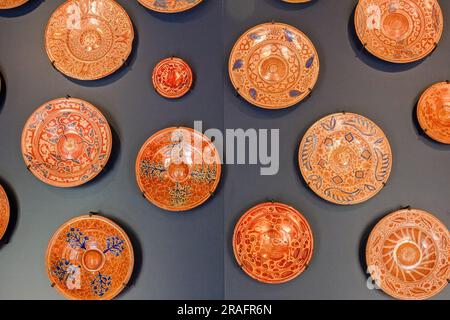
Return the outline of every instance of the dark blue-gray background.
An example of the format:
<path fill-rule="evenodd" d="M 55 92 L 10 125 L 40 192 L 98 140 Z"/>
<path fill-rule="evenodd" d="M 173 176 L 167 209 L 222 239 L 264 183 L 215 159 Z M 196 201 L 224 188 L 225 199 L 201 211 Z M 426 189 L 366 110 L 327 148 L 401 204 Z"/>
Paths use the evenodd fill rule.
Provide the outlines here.
<path fill-rule="evenodd" d="M 100 81 L 84 82 L 70 80 L 51 67 L 43 46 L 44 28 L 51 14 L 62 0 L 32 1 L 18 10 L 0 11 L 0 69 L 6 83 L 6 94 L 0 98 L 0 182 L 5 186 L 11 199 L 13 220 L 7 235 L 9 243 L 0 245 L 0 299 L 54 299 L 61 298 L 49 285 L 45 270 L 44 255 L 48 240 L 58 226 L 70 218 L 91 211 L 98 211 L 120 223 L 131 236 L 136 253 L 136 266 L 132 286 L 118 298 L 125 299 L 381 299 L 387 298 L 382 292 L 367 290 L 364 260 L 364 247 L 369 231 L 382 216 L 402 206 L 410 205 L 431 211 L 448 226 L 450 222 L 450 148 L 421 136 L 414 120 L 414 107 L 421 92 L 432 83 L 450 78 L 450 34 L 447 28 L 437 50 L 422 62 L 405 65 L 384 63 L 362 51 L 353 31 L 352 13 L 357 0 L 318 0 L 306 5 L 287 4 L 279 0 L 207 0 L 191 11 L 174 15 L 157 14 L 147 10 L 133 0 L 119 0 L 133 20 L 136 33 L 135 47 L 128 65 L 112 76 Z M 139 148 L 152 133 L 167 126 L 180 125 L 193 126 L 193 120 L 202 120 L 204 128 L 281 128 L 280 171 L 277 176 L 261 177 L 258 166 L 226 166 L 216 196 L 199 208 L 185 214 L 171 214 L 158 209 L 142 198 L 135 184 L 134 163 Z M 324 115 L 344 110 L 363 114 L 379 124 L 389 137 L 394 154 L 394 166 L 388 185 L 377 197 L 357 206 L 341 207 L 323 201 L 308 190 L 300 176 L 296 158 L 299 141 L 309 126 Z M 67 94 L 90 101 L 105 113 L 114 131 L 114 152 L 107 170 L 92 182 L 82 187 L 66 190 L 47 186 L 36 179 L 25 169 L 20 151 L 20 138 L 23 125 L 30 114 L 42 103 Z M 240 34 L 254 25 L 273 20 L 288 23 L 304 31 L 316 45 L 321 61 L 320 78 L 311 98 L 296 107 L 281 111 L 267 111 L 252 106 L 236 96 L 227 76 L 228 53 Z M 237 220 L 249 207 L 269 199 L 282 201 L 299 209 L 311 223 L 315 237 L 315 254 L 310 268 L 297 279 L 282 285 L 263 285 L 249 278 L 236 266 L 231 246 L 232 231 Z M 194 91 L 178 101 L 166 101 L 153 91 L 150 81 L 151 70 L 157 61 L 169 55 L 180 55 L 191 64 L 196 75 Z M 450 0 L 440 2 L 445 15 L 446 28 L 450 23 Z M 446 289 L 435 298 L 450 299 L 450 291 Z"/>

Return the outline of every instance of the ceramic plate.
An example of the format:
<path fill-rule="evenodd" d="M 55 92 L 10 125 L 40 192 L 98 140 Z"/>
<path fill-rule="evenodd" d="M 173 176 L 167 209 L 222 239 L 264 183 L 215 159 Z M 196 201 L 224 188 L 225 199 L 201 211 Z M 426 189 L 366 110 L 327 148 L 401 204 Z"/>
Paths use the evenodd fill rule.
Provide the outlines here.
<path fill-rule="evenodd" d="M 422 59 L 433 51 L 440 39 L 443 32 L 443 17 L 441 9 L 437 0 L 360 0 L 355 12 L 355 24 L 357 34 L 365 48 L 374 55 L 381 59 L 395 63 L 406 63 L 416 61 Z"/>
<path fill-rule="evenodd" d="M 441 82 L 432 86 L 426 90 L 419 101 L 417 111 L 418 120 L 420 125 L 427 135 L 433 139 L 442 143 L 450 144 L 450 82 Z"/>
<path fill-rule="evenodd" d="M 229 63 L 229 72 L 232 83 L 239 94 L 249 102 L 260 107 L 270 109 L 278 109 L 290 107 L 298 103 L 310 94 L 317 80 L 319 73 L 319 59 L 315 47 L 306 35 L 292 26 L 280 23 L 267 23 L 255 27 L 249 30 L 240 37 L 231 52 Z"/>
<path fill-rule="evenodd" d="M 157 133 L 147 140 L 140 151 L 136 161 L 136 172 L 137 182 L 142 193 L 150 202 L 163 209 L 171 211 L 184 211 L 192 209 L 204 203 L 214 192 L 219 182 L 221 173 L 221 161 L 217 150 L 210 140 L 204 135 L 189 128 L 167 128 Z"/>
<path fill-rule="evenodd" d="M 10 208 L 8 198 L 5 191 L 1 185 L 0 186 L 0 240 L 3 237 L 7 229 L 9 223 L 10 213 Z"/>
<path fill-rule="evenodd" d="M 281 203 L 274 203 L 270 202 L 257 205 L 246 212 L 239 220 L 234 230 L 233 243 L 234 253 L 240 267 L 251 277 L 261 282 L 272 284 L 284 283 L 293 279 L 298 276 L 308 267 L 313 255 L 313 234 L 307 221 L 296 209 Z"/>
<path fill-rule="evenodd" d="M 405 209 L 390 214 L 378 223 L 370 235 L 367 245 L 366 254 L 367 264 L 373 280 L 386 293 L 398 299 L 426 299 L 435 295 L 445 288 L 450 277 L 450 235 L 446 226 L 430 213 L 415 209 Z"/>
<path fill-rule="evenodd" d="M 193 74 L 189 65 L 182 59 L 174 57 L 170 57 L 159 62 L 154 69 L 152 77 L 153 85 L 156 91 L 163 96 L 170 99 L 183 97 L 191 88 L 193 81 Z"/>
<path fill-rule="evenodd" d="M 299 163 L 301 172 L 306 182 L 315 193 L 324 199 L 340 205 L 349 205 L 363 202 L 376 195 L 385 185 L 389 177 L 392 166 L 392 154 L 389 142 L 381 129 L 369 119 L 353 113 L 338 113 L 327 116 L 315 123 L 307 132 L 301 142 L 299 150 Z"/>
<path fill-rule="evenodd" d="M 22 134 L 22 151 L 25 162 L 30 171 L 40 180 L 50 185 L 60 187 L 72 187 L 81 185 L 92 179 L 100 173 L 108 161 L 112 147 L 112 134 L 106 119 L 94 106 L 83 100 L 72 98 L 62 98 L 48 102 L 37 109 L 27 121 Z"/>
<path fill-rule="evenodd" d="M 126 233 L 116 224 L 110 220 L 99 216 L 81 216 L 67 222 L 60 227 L 50 240 L 46 255 L 46 266 L 49 279 L 53 286 L 62 294 L 69 299 L 84 300 L 109 300 L 118 295 L 128 283 L 133 271 L 134 257 L 132 245 Z"/>
<path fill-rule="evenodd" d="M 107 76 L 113 73 L 121 67 L 131 53 L 134 34 L 132 22 L 124 9 L 114 0 L 70 0 L 65 2 L 54 12 L 49 21 L 45 33 L 45 45 L 47 53 L 54 67 L 67 76 L 82 80 L 96 80 Z"/>
<path fill-rule="evenodd" d="M 142 5 L 151 10 L 163 13 L 176 13 L 188 10 L 196 6 L 202 2 L 202 0 L 138 0 Z"/>
<path fill-rule="evenodd" d="M 29 1 L 27 0 L 0 0 L 0 9 L 8 9 L 15 8 L 24 4 Z"/>

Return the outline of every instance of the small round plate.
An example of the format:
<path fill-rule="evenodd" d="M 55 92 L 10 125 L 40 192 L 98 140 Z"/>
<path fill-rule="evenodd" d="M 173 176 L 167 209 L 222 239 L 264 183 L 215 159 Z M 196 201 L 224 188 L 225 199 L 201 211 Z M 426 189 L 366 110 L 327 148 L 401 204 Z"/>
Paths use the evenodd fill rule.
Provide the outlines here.
<path fill-rule="evenodd" d="M 258 281 L 271 284 L 283 283 L 292 280 L 301 274 L 309 266 L 313 253 L 313 236 L 312 231 L 307 221 L 296 209 L 281 203 L 262 203 L 248 210 L 239 220 L 234 230 L 233 243 L 234 252 L 237 262 L 248 275 Z"/>
<path fill-rule="evenodd" d="M 27 0 L 0 0 L 0 9 L 10 9 L 18 7 L 29 1 Z"/>
<path fill-rule="evenodd" d="M 446 226 L 430 213 L 415 209 L 405 209 L 393 213 L 384 218 L 377 224 L 371 233 L 367 244 L 366 253 L 367 266 L 373 280 L 384 292 L 395 298 L 409 300 L 417 300 L 430 298 L 445 288 L 450 277 L 450 235 Z"/>
<path fill-rule="evenodd" d="M 176 13 L 188 10 L 196 6 L 202 2 L 202 0 L 163 0 L 165 1 L 157 0 L 138 0 L 138 2 L 148 9 L 162 13 Z"/>
<path fill-rule="evenodd" d="M 75 218 L 65 223 L 55 232 L 48 245 L 46 256 L 46 267 L 48 276 L 52 285 L 67 298 L 77 300 L 107 300 L 112 299 L 120 293 L 128 283 L 134 268 L 134 255 L 131 242 L 127 235 L 117 224 L 106 218 L 98 216 L 90 216 L 86 215 Z"/>
<path fill-rule="evenodd" d="M 52 15 L 47 25 L 45 33 L 45 47 L 50 60 L 55 68 L 69 77 L 81 80 L 95 80 L 103 78 L 117 71 L 124 63 L 131 53 L 134 36 L 133 25 L 126 11 L 114 0 L 70 0 L 63 3 Z"/>
<path fill-rule="evenodd" d="M 325 117 L 314 124 L 306 133 L 301 142 L 299 150 L 299 164 L 301 172 L 308 186 L 318 195 L 324 199 L 337 204 L 346 205 L 361 203 L 375 196 L 384 186 L 389 178 L 392 166 L 392 154 L 389 142 L 382 130 L 370 120 L 362 116 L 351 113 L 337 113 Z"/>
<path fill-rule="evenodd" d="M 161 61 L 155 66 L 152 77 L 153 86 L 158 93 L 164 97 L 171 99 L 179 98 L 188 93 L 192 86 L 193 80 L 193 74 L 189 65 L 182 59 L 174 57 L 170 57 Z"/>
<path fill-rule="evenodd" d="M 168 128 L 158 132 L 148 139 L 141 149 L 136 161 L 136 176 L 138 185 L 142 193 L 150 202 L 163 209 L 171 211 L 186 211 L 194 208 L 205 202 L 213 193 L 217 187 L 221 174 L 221 161 L 217 150 L 212 142 L 204 135 L 192 129 L 178 127 L 180 128 Z"/>
<path fill-rule="evenodd" d="M 298 103 L 308 96 L 314 87 L 319 75 L 319 59 L 315 47 L 308 37 L 299 30 L 289 25 L 280 23 L 266 23 L 252 28 L 246 32 L 238 39 L 231 52 L 229 63 L 229 71 L 231 82 L 239 94 L 251 104 L 268 109 L 278 109 L 290 107 Z"/>
<path fill-rule="evenodd" d="M 37 109 L 26 122 L 22 135 L 22 151 L 24 160 L 29 170 L 39 179 L 45 183 L 58 187 L 73 187 L 81 185 L 89 181 L 99 174 L 105 166 L 109 159 L 112 147 L 112 136 L 110 128 L 106 119 L 93 105 L 83 100 L 72 98 L 61 98 L 46 103 Z"/>
<path fill-rule="evenodd" d="M 428 136 L 437 141 L 446 144 L 450 144 L 450 82 L 442 82 L 433 85 L 424 92 L 419 101 L 417 109 L 417 115 L 420 126 Z"/>
<path fill-rule="evenodd" d="M 7 229 L 9 223 L 10 213 L 10 208 L 8 198 L 6 193 L 2 186 L 0 184 L 0 239 L 2 239 Z"/>
<path fill-rule="evenodd" d="M 407 63 L 416 61 L 422 59 L 433 51 L 442 36 L 443 30 L 443 15 L 441 9 L 437 0 L 428 0 L 424 1 L 410 0 L 360 0 L 355 12 L 355 22 L 356 32 L 363 45 L 370 53 L 383 60 L 395 63 Z"/>

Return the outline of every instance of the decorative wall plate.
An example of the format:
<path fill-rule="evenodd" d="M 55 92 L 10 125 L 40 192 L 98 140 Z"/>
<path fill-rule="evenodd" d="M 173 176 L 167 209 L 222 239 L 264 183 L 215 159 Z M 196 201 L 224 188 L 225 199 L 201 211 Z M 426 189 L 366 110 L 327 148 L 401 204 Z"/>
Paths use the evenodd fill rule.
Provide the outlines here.
<path fill-rule="evenodd" d="M 150 202 L 163 209 L 171 211 L 184 211 L 192 209 L 204 203 L 214 192 L 219 182 L 221 173 L 221 161 L 217 150 L 213 144 L 206 136 L 189 128 L 168 128 L 158 132 L 146 141 L 140 151 L 136 161 L 136 174 L 138 186 L 143 194 Z"/>
<path fill-rule="evenodd" d="M 10 213 L 10 208 L 8 198 L 6 193 L 2 186 L 0 184 L 0 239 L 2 239 L 7 229 L 9 223 Z"/>
<path fill-rule="evenodd" d="M 373 280 L 384 292 L 398 299 L 416 300 L 430 298 L 444 289 L 450 279 L 450 235 L 446 226 L 430 213 L 415 209 L 405 209 L 393 213 L 381 220 L 372 231 L 367 244 L 366 253 L 367 264 Z"/>
<path fill-rule="evenodd" d="M 46 255 L 46 269 L 51 283 L 57 290 L 67 298 L 78 300 L 107 300 L 112 299 L 120 293 L 127 285 L 133 271 L 134 263 L 134 255 L 131 242 L 127 235 L 117 224 L 106 218 L 98 216 L 90 216 L 86 215 L 75 218 L 65 223 L 58 229 L 49 242 Z"/>
<path fill-rule="evenodd" d="M 153 85 L 156 91 L 161 95 L 167 98 L 173 99 L 174 98 L 179 98 L 186 94 L 191 89 L 193 81 L 193 74 L 189 65 L 182 59 L 174 57 L 170 57 L 161 61 L 155 66 L 152 77 Z"/>
<path fill-rule="evenodd" d="M 299 30 L 289 25 L 278 23 L 266 23 L 252 28 L 243 34 L 239 39 L 232 50 L 229 62 L 229 71 L 232 84 L 240 95 L 249 102 L 260 107 L 270 109 L 278 109 L 290 107 L 298 103 L 310 94 L 318 78 L 319 72 L 319 59 L 315 47 L 308 37 Z"/>
<path fill-rule="evenodd" d="M 47 53 L 54 67 L 67 76 L 82 80 L 96 80 L 112 74 L 122 66 L 131 53 L 134 34 L 132 22 L 124 9 L 115 0 L 70 0 L 65 2 L 54 12 L 49 21 L 45 33 L 45 45 Z"/>
<path fill-rule="evenodd" d="M 101 172 L 109 159 L 112 147 L 112 136 L 110 128 L 106 119 L 94 106 L 83 100 L 72 98 L 61 98 L 49 102 L 38 108 L 26 122 L 22 135 L 22 151 L 25 162 L 29 170 L 40 180 L 50 185 L 60 187 L 72 187 L 81 185 L 91 180 Z"/>
<path fill-rule="evenodd" d="M 389 177 L 392 166 L 392 154 L 389 142 L 382 130 L 370 120 L 362 116 L 351 113 L 337 113 L 325 117 L 314 124 L 306 133 L 300 144 L 299 153 L 299 163 L 301 172 L 306 182 L 315 193 L 324 199 L 340 205 L 349 205 L 364 202 L 377 194 L 385 185 Z"/>
<path fill-rule="evenodd" d="M 0 0 L 0 9 L 10 9 L 18 7 L 29 1 L 27 0 Z"/>
<path fill-rule="evenodd" d="M 261 282 L 272 284 L 284 283 L 293 279 L 301 274 L 308 266 L 313 254 L 313 235 L 307 220 L 295 209 L 282 203 L 262 203 L 248 210 L 240 219 L 235 227 L 233 241 L 234 254 L 240 267 L 251 277 Z"/>
<path fill-rule="evenodd" d="M 290 3 L 304 3 L 312 1 L 310 0 L 282 0 L 282 1 Z"/>
<path fill-rule="evenodd" d="M 425 133 L 433 139 L 442 143 L 450 144 L 450 82 L 441 82 L 434 85 L 427 89 L 421 97 L 418 104 L 417 113 L 419 123 Z"/>
<path fill-rule="evenodd" d="M 407 63 L 419 60 L 423 58 L 432 52 L 441 38 L 443 31 L 443 17 L 441 9 L 437 0 L 360 0 L 355 12 L 355 20 L 356 32 L 365 48 L 371 53 L 381 59 L 395 63 Z"/>
<path fill-rule="evenodd" d="M 151 10 L 163 13 L 176 13 L 188 10 L 196 6 L 202 2 L 202 0 L 144 0 L 138 0 L 142 5 Z"/>

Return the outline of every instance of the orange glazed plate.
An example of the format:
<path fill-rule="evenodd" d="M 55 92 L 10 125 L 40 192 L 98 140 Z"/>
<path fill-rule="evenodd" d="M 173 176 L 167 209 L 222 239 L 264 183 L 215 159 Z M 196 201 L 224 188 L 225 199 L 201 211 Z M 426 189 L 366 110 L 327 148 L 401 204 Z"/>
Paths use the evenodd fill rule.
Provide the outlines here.
<path fill-rule="evenodd" d="M 395 63 L 407 63 L 419 60 L 423 58 L 432 52 L 441 38 L 443 31 L 443 15 L 441 9 L 437 0 L 360 0 L 355 12 L 355 22 L 356 32 L 363 45 L 370 53 L 383 60 Z"/>
<path fill-rule="evenodd" d="M 29 1 L 27 0 L 0 0 L 0 9 L 10 9 L 18 7 Z"/>
<path fill-rule="evenodd" d="M 98 216 L 90 216 L 86 215 L 75 218 L 65 223 L 58 229 L 49 242 L 46 257 L 46 269 L 51 283 L 57 290 L 67 298 L 78 300 L 107 300 L 112 299 L 120 293 L 128 283 L 134 268 L 134 255 L 131 242 L 127 235 L 117 224 L 106 218 Z"/>
<path fill-rule="evenodd" d="M 193 81 L 193 74 L 191 68 L 183 59 L 172 57 L 163 60 L 158 63 L 154 69 L 152 77 L 153 85 L 156 91 L 162 96 L 170 99 L 179 98 L 185 95 L 191 89 Z"/>
<path fill-rule="evenodd" d="M 371 233 L 367 244 L 366 253 L 367 265 L 372 278 L 383 291 L 395 298 L 409 300 L 418 300 L 430 298 L 445 288 L 450 278 L 450 235 L 446 226 L 430 213 L 415 209 L 405 209 L 393 213 L 381 220 L 375 227 Z"/>
<path fill-rule="evenodd" d="M 382 130 L 370 120 L 362 116 L 351 113 L 337 113 L 325 117 L 314 124 L 306 133 L 301 142 L 299 150 L 299 164 L 301 172 L 308 186 L 318 195 L 324 199 L 337 204 L 346 205 L 361 203 L 375 196 L 384 186 L 389 178 L 392 166 L 392 154 L 389 142 Z"/>
<path fill-rule="evenodd" d="M 278 109 L 290 107 L 298 103 L 310 94 L 318 78 L 319 72 L 319 59 L 315 47 L 308 37 L 299 30 L 289 25 L 280 23 L 266 23 L 255 27 L 247 31 L 239 38 L 231 52 L 229 63 L 229 71 L 231 82 L 239 94 L 251 104 L 268 109 Z"/>
<path fill-rule="evenodd" d="M 437 141 L 446 144 L 450 144 L 450 82 L 442 82 L 433 85 L 424 92 L 419 101 L 417 111 L 418 120 L 421 127 L 428 136 Z"/>
<path fill-rule="evenodd" d="M 204 135 L 191 128 L 168 128 L 158 132 L 147 140 L 141 149 L 136 161 L 136 174 L 138 186 L 143 194 L 150 202 L 163 209 L 171 211 L 186 211 L 194 208 L 202 204 L 213 194 L 220 180 L 221 170 L 221 161 L 217 150 L 211 141 Z"/>
<path fill-rule="evenodd" d="M 70 0 L 65 2 L 54 12 L 49 21 L 45 33 L 45 45 L 47 53 L 54 67 L 64 74 L 72 78 L 83 80 L 94 80 L 103 78 L 113 73 L 121 67 L 131 53 L 134 36 L 133 25 L 126 11 L 115 0 Z"/>
<path fill-rule="evenodd" d="M 7 229 L 9 223 L 10 213 L 10 208 L 8 198 L 5 191 L 1 185 L 0 186 L 0 239 L 2 239 Z"/>
<path fill-rule="evenodd" d="M 30 117 L 25 125 L 22 135 L 22 151 L 25 163 L 30 171 L 43 182 L 56 187 L 73 187 L 81 185 L 89 181 L 99 174 L 105 166 L 109 159 L 112 147 L 112 136 L 110 128 L 106 119 L 94 106 L 83 100 L 72 98 L 62 98 L 48 102 L 37 109 Z"/>
<path fill-rule="evenodd" d="M 162 1 L 158 0 L 138 0 L 142 5 L 151 10 L 163 13 L 176 13 L 188 10 L 196 6 L 202 2 L 202 0 L 166 0 Z"/>
<path fill-rule="evenodd" d="M 272 284 L 284 283 L 298 277 L 308 266 L 313 256 L 313 234 L 307 221 L 296 209 L 281 203 L 262 203 L 248 210 L 239 220 L 234 230 L 233 243 L 234 253 L 239 266 L 251 277 L 261 282 Z"/>

